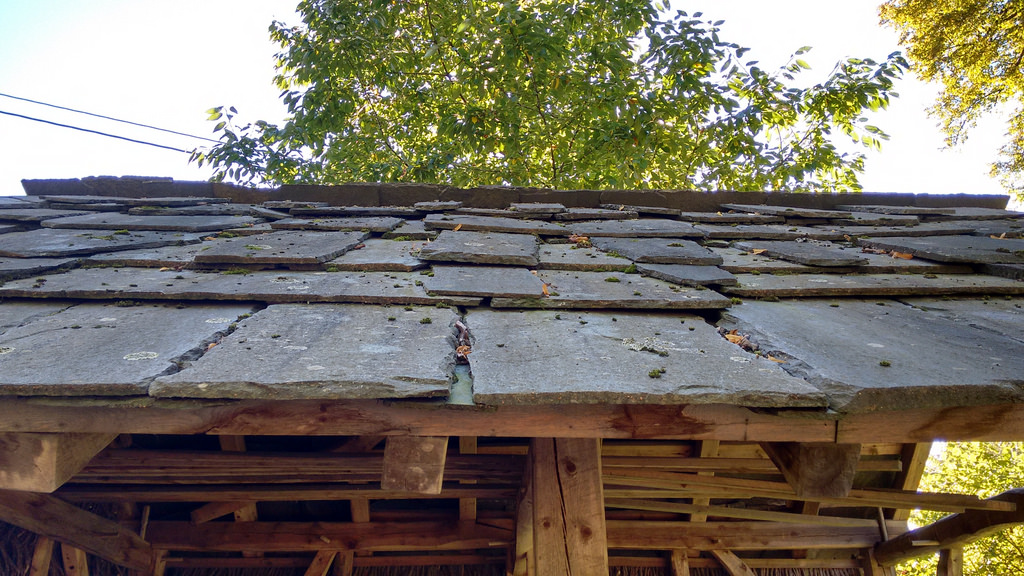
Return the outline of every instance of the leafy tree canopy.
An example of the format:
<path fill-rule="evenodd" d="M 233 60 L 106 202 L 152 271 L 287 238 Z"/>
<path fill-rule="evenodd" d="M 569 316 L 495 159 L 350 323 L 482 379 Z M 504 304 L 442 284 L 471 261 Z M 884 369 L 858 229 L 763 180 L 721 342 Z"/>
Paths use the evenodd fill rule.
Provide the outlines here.
<path fill-rule="evenodd" d="M 897 29 L 918 74 L 925 80 L 942 82 L 943 90 L 931 112 L 940 119 L 950 146 L 963 141 L 982 115 L 1006 105 L 1012 108 L 1007 128 L 1008 141 L 1001 149 L 1001 159 L 992 165 L 992 174 L 1000 176 L 1004 185 L 1024 200 L 1024 3 L 1019 0 L 890 0 L 881 7 L 882 19 Z"/>
<path fill-rule="evenodd" d="M 1004 442 L 987 443 L 949 443 L 943 452 L 935 454 L 930 458 L 920 486 L 923 491 L 974 494 L 985 499 L 1010 489 L 1024 486 L 1024 443 Z M 964 548 L 964 574 L 975 576 L 1024 576 L 1024 527 L 1019 526 L 978 541 Z M 934 576 L 936 572 L 936 556 L 906 562 L 898 570 L 899 576 Z M 923 525 L 936 521 L 944 515 L 940 512 L 916 511 L 910 519 L 918 525 Z"/>
<path fill-rule="evenodd" d="M 822 191 L 859 188 L 857 177 L 864 167 L 863 153 L 842 153 L 832 142 L 839 133 L 872 148 L 887 136 L 863 116 L 886 106 L 907 63 L 897 52 L 881 62 L 852 58 L 839 63 L 823 82 L 799 88 L 796 75 L 809 66 L 799 57 L 810 48 L 800 48 L 786 66 L 770 73 L 744 57 L 748 50 L 719 38 L 717 25 L 679 11 L 670 17 L 646 0 L 369 0 L 365 1 L 305 0 L 297 6 L 303 22 L 297 27 L 274 21 L 269 32 L 279 47 L 276 81 L 290 116 L 282 126 L 261 121 L 242 125 L 234 108 L 210 109 L 221 144 L 193 153 L 193 160 L 216 168 L 215 179 L 277 183 L 331 183 L 350 181 L 418 181 L 466 186 L 496 184 L 566 188 L 670 188 Z"/>

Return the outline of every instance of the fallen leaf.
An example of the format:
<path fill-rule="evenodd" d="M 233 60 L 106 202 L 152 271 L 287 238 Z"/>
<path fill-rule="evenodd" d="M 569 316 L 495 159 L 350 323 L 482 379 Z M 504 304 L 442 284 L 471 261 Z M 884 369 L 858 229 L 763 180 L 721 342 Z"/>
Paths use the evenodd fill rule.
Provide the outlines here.
<path fill-rule="evenodd" d="M 456 348 L 456 356 L 462 358 L 466 358 L 471 352 L 471 346 L 467 345 L 461 345 Z"/>
<path fill-rule="evenodd" d="M 770 355 L 769 355 L 765 358 L 773 362 L 780 363 L 787 363 L 783 360 L 781 360 L 774 357 Z"/>
<path fill-rule="evenodd" d="M 746 338 L 740 335 L 730 333 L 725 335 L 725 338 L 729 341 L 735 344 L 741 344 Z"/>
<path fill-rule="evenodd" d="M 460 223 L 454 227 L 453 231 L 458 231 L 462 228 L 463 224 Z"/>
<path fill-rule="evenodd" d="M 1006 239 L 1006 232 L 1004 232 L 998 235 L 990 235 L 990 238 L 995 239 Z"/>
<path fill-rule="evenodd" d="M 206 350 L 208 351 L 212 349 L 214 347 L 218 345 L 218 343 L 216 342 L 212 342 L 208 344 Z"/>
<path fill-rule="evenodd" d="M 864 247 L 861 251 L 862 253 L 879 254 L 887 254 L 886 250 L 871 248 Z"/>
<path fill-rule="evenodd" d="M 159 270 L 161 272 L 170 271 L 173 270 L 169 267 L 161 267 Z"/>
<path fill-rule="evenodd" d="M 755 249 L 751 251 L 754 255 L 758 255 L 762 254 L 768 250 L 766 249 Z"/>
<path fill-rule="evenodd" d="M 904 253 L 896 251 L 893 251 L 889 253 L 892 258 L 908 260 L 913 259 L 913 255 L 910 253 Z"/>
<path fill-rule="evenodd" d="M 545 282 L 543 285 L 542 283 L 542 290 L 543 294 L 545 297 L 549 297 L 550 295 L 548 288 L 548 286 Z"/>

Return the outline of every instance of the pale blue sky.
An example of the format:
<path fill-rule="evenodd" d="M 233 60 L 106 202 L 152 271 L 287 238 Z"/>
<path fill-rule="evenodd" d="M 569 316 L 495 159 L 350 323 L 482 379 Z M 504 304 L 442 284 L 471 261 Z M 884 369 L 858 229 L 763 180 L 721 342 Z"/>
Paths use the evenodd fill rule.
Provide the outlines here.
<path fill-rule="evenodd" d="M 278 120 L 284 112 L 272 83 L 274 46 L 268 41 L 267 27 L 273 18 L 295 23 L 294 0 L 189 0 L 163 1 L 121 0 L 34 0 L 30 2 L 0 1 L 0 92 L 208 137 L 211 129 L 203 110 L 219 104 L 234 104 L 246 118 Z M 861 0 L 834 2 L 803 0 L 769 2 L 748 0 L 674 1 L 674 7 L 692 12 L 702 10 L 706 18 L 726 20 L 722 37 L 752 48 L 752 56 L 768 67 L 782 65 L 793 50 L 806 44 L 815 47 L 808 58 L 817 74 L 827 73 L 839 56 L 881 57 L 897 49 L 895 32 L 878 27 L 877 2 Z M 893 136 L 880 154 L 871 154 L 863 181 L 867 191 L 1002 193 L 997 183 L 987 176 L 987 166 L 1001 143 L 1003 129 L 997 120 L 985 123 L 962 150 L 942 150 L 942 137 L 924 111 L 934 97 L 935 89 L 908 78 L 898 87 L 902 96 L 887 112 L 872 119 Z M 187 180 L 204 180 L 210 174 L 186 163 L 187 155 L 0 115 L 0 195 L 21 193 L 21 178 L 62 178 L 101 175 L 169 176 Z M 0 97 L 1 110 L 189 149 L 202 142 L 46 108 Z"/>

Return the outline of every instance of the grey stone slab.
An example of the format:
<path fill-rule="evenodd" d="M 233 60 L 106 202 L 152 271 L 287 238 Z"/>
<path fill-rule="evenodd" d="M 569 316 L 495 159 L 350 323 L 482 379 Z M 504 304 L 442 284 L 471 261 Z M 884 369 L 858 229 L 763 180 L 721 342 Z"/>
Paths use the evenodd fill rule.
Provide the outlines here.
<path fill-rule="evenodd" d="M 921 222 L 916 215 L 902 215 L 880 214 L 865 212 L 852 212 L 851 218 L 834 219 L 834 223 L 858 226 L 915 226 Z"/>
<path fill-rule="evenodd" d="M 427 213 L 434 212 L 444 212 L 458 209 L 462 207 L 462 202 L 456 201 L 427 201 L 423 202 L 417 202 L 413 204 L 413 208 L 418 211 Z"/>
<path fill-rule="evenodd" d="M 686 286 L 725 286 L 738 284 L 734 275 L 716 266 L 706 265 L 664 264 L 651 264 L 641 263 L 636 265 L 638 272 L 643 275 Z"/>
<path fill-rule="evenodd" d="M 591 240 L 595 247 L 610 254 L 618 254 L 639 263 L 684 264 L 707 266 L 714 266 L 722 263 L 721 257 L 715 254 L 708 249 L 692 241 L 680 239 L 660 238 L 619 238 L 596 237 Z"/>
<path fill-rule="evenodd" d="M 760 255 L 736 248 L 712 248 L 712 251 L 723 257 L 724 261 L 720 267 L 734 274 L 747 273 L 776 273 L 783 274 L 806 273 L 860 273 L 883 274 L 968 274 L 974 272 L 970 265 L 933 262 L 916 258 L 910 260 L 895 258 L 886 254 L 860 253 L 867 263 L 856 267 L 843 267 L 823 268 L 794 263 L 775 259 L 762 254 Z"/>
<path fill-rule="evenodd" d="M 988 237 L 968 236 L 935 236 L 922 238 L 896 237 L 881 239 L 862 239 L 857 242 L 861 245 L 871 248 L 912 254 L 916 257 L 945 262 L 965 262 L 983 264 L 1024 264 L 1024 239 L 996 239 Z"/>
<path fill-rule="evenodd" d="M 458 226 L 459 230 L 485 232 L 501 232 L 527 234 L 533 234 L 545 236 L 568 236 L 573 233 L 570 229 L 557 223 L 528 219 L 467 215 L 452 214 L 429 214 L 423 219 L 426 230 L 454 230 Z"/>
<path fill-rule="evenodd" d="M 543 296 L 543 282 L 526 268 L 489 266 L 433 266 L 433 277 L 425 276 L 423 282 L 428 293 L 443 296 L 464 296 L 518 298 L 538 298 Z"/>
<path fill-rule="evenodd" d="M 0 394 L 28 396 L 135 395 L 145 394 L 149 382 L 157 376 L 177 369 L 177 363 L 204 349 L 208 343 L 223 335 L 239 317 L 252 311 L 249 305 L 119 306 L 111 304 L 81 304 L 8 330 L 0 338 Z"/>
<path fill-rule="evenodd" d="M 852 217 L 850 211 L 840 210 L 825 210 L 784 206 L 736 204 L 729 203 L 720 205 L 723 209 L 758 214 L 765 214 L 779 216 L 786 218 L 791 218 L 795 217 L 804 218 L 823 218 L 827 219 L 846 218 Z"/>
<path fill-rule="evenodd" d="M 65 258 L 6 258 L 0 257 L 0 282 L 43 274 L 56 271 L 68 269 L 77 263 L 77 259 Z"/>
<path fill-rule="evenodd" d="M 422 214 L 416 209 L 408 207 L 384 206 L 317 206 L 315 207 L 295 207 L 288 210 L 292 215 L 306 218 L 325 217 L 396 217 L 401 218 L 418 217 Z"/>
<path fill-rule="evenodd" d="M 494 217 L 519 219 L 530 218 L 535 218 L 541 220 L 545 220 L 550 219 L 540 215 L 536 217 L 526 213 L 520 213 L 510 209 L 490 208 L 461 207 L 450 212 L 454 215 Z"/>
<path fill-rule="evenodd" d="M 198 264 L 273 265 L 286 264 L 315 265 L 334 259 L 357 246 L 366 238 L 366 234 L 358 232 L 280 231 L 267 234 L 229 239 L 210 244 L 208 250 L 200 251 L 193 260 Z"/>
<path fill-rule="evenodd" d="M 587 271 L 624 271 L 633 264 L 628 258 L 611 256 L 593 247 L 587 248 L 579 247 L 575 244 L 554 244 L 548 243 L 540 246 L 538 268 L 547 269 Z"/>
<path fill-rule="evenodd" d="M 339 257 L 327 262 L 325 266 L 328 270 L 347 271 L 413 271 L 427 267 L 427 263 L 415 257 L 423 243 L 417 242 L 380 239 L 367 239 L 362 248 L 351 250 Z"/>
<path fill-rule="evenodd" d="M 493 233 L 445 230 L 440 233 L 437 238 L 422 248 L 419 253 L 419 259 L 435 262 L 455 262 L 528 266 L 532 267 L 538 264 L 538 244 L 536 236 L 525 234 Z"/>
<path fill-rule="evenodd" d="M 491 305 L 496 308 L 551 308 L 574 309 L 712 309 L 728 307 L 730 300 L 711 290 L 699 290 L 681 287 L 658 280 L 634 274 L 626 274 L 619 272 L 574 272 L 542 270 L 537 273 L 541 280 L 547 284 L 549 295 L 541 298 L 492 298 Z"/>
<path fill-rule="evenodd" d="M 438 235 L 438 231 L 434 230 L 426 230 L 423 220 L 405 220 L 402 224 L 390 231 L 382 234 L 382 238 L 397 240 L 431 240 Z"/>
<path fill-rule="evenodd" d="M 468 312 L 466 322 L 474 338 L 474 352 L 470 359 L 473 376 L 474 401 L 488 405 L 566 403 L 685 404 L 718 403 L 757 407 L 821 407 L 827 402 L 823 394 L 800 379 L 789 376 L 775 363 L 748 353 L 724 339 L 700 318 L 691 315 L 612 312 L 555 313 L 550 311 L 501 311 L 482 309 Z"/>
<path fill-rule="evenodd" d="M 5 234 L 7 233 L 21 231 L 25 229 L 26 227 L 18 225 L 12 224 L 0 224 L 0 234 Z"/>
<path fill-rule="evenodd" d="M 393 217 L 369 217 L 330 218 L 309 220 L 301 219 L 288 219 L 278 220 L 271 223 L 272 228 L 280 230 L 314 230 L 337 231 L 362 231 L 378 233 L 390 232 L 405 221 L 401 218 Z"/>
<path fill-rule="evenodd" d="M 846 275 L 825 274 L 771 275 L 736 275 L 740 284 L 721 288 L 726 293 L 744 297 L 814 297 L 837 296 L 888 296 L 990 294 L 1024 294 L 1024 283 L 1008 279 L 978 275 L 900 275 L 896 274 Z"/>
<path fill-rule="evenodd" d="M 574 222 L 569 225 L 573 233 L 590 237 L 659 238 L 704 238 L 704 232 L 690 224 L 676 220 L 650 218 L 646 219 L 607 221 L 594 221 Z"/>
<path fill-rule="evenodd" d="M 195 205 L 175 207 L 153 206 L 140 206 L 129 208 L 128 214 L 133 215 L 156 216 L 193 216 L 197 215 L 236 216 L 252 216 L 253 206 L 246 204 L 208 204 L 206 205 Z M 287 213 L 282 217 L 288 217 Z"/>
<path fill-rule="evenodd" d="M 259 220 L 246 216 L 141 216 L 119 213 L 96 213 L 46 220 L 41 223 L 43 227 L 67 229 L 116 230 L 136 230 L 198 232 L 217 231 L 257 223 Z"/>
<path fill-rule="evenodd" d="M 34 301 L 22 302 L 0 302 L 0 337 L 9 330 L 57 313 L 71 306 L 69 303 L 57 302 L 38 302 Z"/>
<path fill-rule="evenodd" d="M 977 228 L 974 224 L 968 225 L 958 222 L 945 223 L 941 222 L 926 222 L 915 226 L 869 226 L 831 225 L 821 226 L 817 228 L 845 237 L 853 238 L 866 237 L 877 237 L 910 236 L 917 237 L 959 235 L 972 234 Z"/>
<path fill-rule="evenodd" d="M 274 210 L 290 210 L 296 208 L 306 208 L 325 207 L 330 205 L 326 202 L 308 202 L 289 200 L 273 200 L 271 201 L 266 201 L 261 204 L 263 207 Z"/>
<path fill-rule="evenodd" d="M 45 208 L 40 208 L 20 209 L 16 208 L 14 209 L 0 209 L 0 222 L 40 222 L 51 219 L 75 216 L 88 215 L 89 212 L 81 210 L 56 210 Z"/>
<path fill-rule="evenodd" d="M 1024 264 L 987 264 L 981 266 L 981 271 L 986 274 L 1006 278 L 1018 280 L 1024 280 Z"/>
<path fill-rule="evenodd" d="M 0 210 L 17 209 L 31 209 L 40 207 L 38 201 L 27 201 L 25 196 L 0 196 Z"/>
<path fill-rule="evenodd" d="M 991 331 L 952 321 L 940 315 L 894 302 L 879 307 L 875 301 L 843 300 L 836 308 L 831 301 L 804 301 L 752 302 L 730 309 L 724 316 L 724 327 L 738 329 L 775 357 L 787 360 L 782 366 L 795 375 L 803 377 L 828 395 L 830 407 L 841 412 L 937 408 L 1024 401 L 1021 390 L 1024 379 L 1024 344 Z"/>
<path fill-rule="evenodd" d="M 175 374 L 156 379 L 150 387 L 150 395 L 160 397 L 261 399 L 359 399 L 437 397 L 447 397 L 454 364 L 454 322 L 458 319 L 453 310 L 425 307 L 411 309 L 345 305 L 276 305 L 267 308 L 240 322 L 239 328 L 189 367 Z"/>
<path fill-rule="evenodd" d="M 131 207 L 142 206 L 178 207 L 218 204 L 231 202 L 228 198 L 187 196 L 177 197 L 143 197 L 139 198 L 116 196 L 45 195 L 40 198 L 51 202 L 88 204 L 93 203 L 115 203 Z"/>
<path fill-rule="evenodd" d="M 71 210 L 80 212 L 86 210 L 89 212 L 119 212 L 124 211 L 126 205 L 115 203 L 99 203 L 77 204 L 68 204 L 56 202 L 44 202 L 45 207 L 53 210 L 66 211 Z"/>
<path fill-rule="evenodd" d="M 424 277 L 417 273 L 389 272 L 305 272 L 259 271 L 242 274 L 207 272 L 188 270 L 128 268 L 87 268 L 46 276 L 47 282 L 41 284 L 32 279 L 13 280 L 0 287 L 0 297 L 149 300 L 232 301 L 279 303 L 309 302 L 423 305 L 445 304 L 473 306 L 480 304 L 480 299 L 471 297 L 428 296 L 421 284 Z"/>
<path fill-rule="evenodd" d="M 859 266 L 869 263 L 858 249 L 845 249 L 825 241 L 787 242 L 759 241 L 736 242 L 735 247 L 756 254 L 760 253 L 777 258 L 811 266 L 828 267 L 842 267 Z"/>
<path fill-rule="evenodd" d="M 1024 220 L 987 220 L 985 221 L 977 221 L 972 223 L 974 230 L 973 235 L 986 236 L 994 236 L 1004 238 L 1020 238 L 1024 237 Z"/>
<path fill-rule="evenodd" d="M 634 212 L 640 215 L 651 216 L 670 216 L 675 217 L 679 216 L 681 212 L 679 209 L 662 207 L 618 204 L 601 204 L 601 208 L 612 210 L 617 210 L 621 211 Z"/>
<path fill-rule="evenodd" d="M 176 245 L 154 248 L 94 254 L 83 258 L 81 263 L 85 266 L 99 265 L 106 266 L 143 267 L 185 267 L 190 265 L 197 254 L 210 245 L 209 243 L 197 243 L 199 244 Z"/>
<path fill-rule="evenodd" d="M 931 215 L 925 217 L 926 220 L 934 221 L 953 220 L 974 220 L 1017 219 L 1024 218 L 1024 212 L 1019 212 L 987 208 L 975 207 L 953 207 L 953 214 Z"/>
<path fill-rule="evenodd" d="M 793 240 L 803 237 L 822 240 L 839 240 L 843 239 L 844 234 L 834 229 L 829 229 L 801 226 L 773 225 L 734 225 L 730 226 L 710 224 L 698 224 L 693 227 L 712 239 L 750 239 L 773 240 Z"/>
<path fill-rule="evenodd" d="M 66 205 L 75 205 L 80 209 L 91 210 L 93 205 L 115 205 L 120 207 L 124 207 L 128 206 L 125 198 L 114 196 L 82 195 L 42 195 L 37 197 L 47 205 L 59 204 Z"/>
<path fill-rule="evenodd" d="M 291 217 L 290 213 L 270 209 L 260 206 L 253 205 L 248 206 L 250 215 L 256 218 L 272 221 L 286 219 Z"/>
<path fill-rule="evenodd" d="M 523 214 L 528 214 L 532 217 L 535 215 L 545 215 L 552 216 L 566 211 L 566 207 L 558 203 L 545 203 L 535 202 L 531 203 L 523 202 L 510 204 L 510 210 Z"/>
<path fill-rule="evenodd" d="M 765 224 L 782 223 L 786 220 L 780 216 L 765 214 L 754 214 L 743 212 L 688 212 L 684 211 L 679 214 L 679 218 L 684 221 L 717 224 Z"/>
<path fill-rule="evenodd" d="M 554 218 L 557 221 L 600 220 L 629 220 L 636 219 L 640 216 L 635 212 L 626 210 L 612 210 L 596 208 L 568 208 L 566 211 L 555 215 Z"/>
<path fill-rule="evenodd" d="M 94 254 L 104 252 L 147 248 L 199 242 L 199 237 L 195 235 L 170 232 L 146 231 L 119 234 L 101 230 L 68 230 L 44 228 L 28 231 L 5 234 L 0 242 L 0 255 L 19 258 L 50 257 L 62 257 Z"/>
<path fill-rule="evenodd" d="M 902 298 L 902 302 L 938 315 L 958 324 L 965 324 L 977 329 L 996 332 L 1007 338 L 1024 343 L 1024 333 L 1021 329 L 1024 324 L 1024 298 L 1016 297 L 994 298 L 947 298 L 942 299 L 928 298 Z"/>
<path fill-rule="evenodd" d="M 840 205 L 836 206 L 837 209 L 858 212 L 895 215 L 934 215 L 953 214 L 955 209 L 949 208 L 935 208 L 904 206 L 870 205 L 854 204 L 856 205 Z"/>
<path fill-rule="evenodd" d="M 221 231 L 221 237 L 240 236 L 251 236 L 266 233 L 273 232 L 274 230 L 269 223 L 261 223 L 248 226 L 244 226 L 239 228 L 231 228 Z"/>

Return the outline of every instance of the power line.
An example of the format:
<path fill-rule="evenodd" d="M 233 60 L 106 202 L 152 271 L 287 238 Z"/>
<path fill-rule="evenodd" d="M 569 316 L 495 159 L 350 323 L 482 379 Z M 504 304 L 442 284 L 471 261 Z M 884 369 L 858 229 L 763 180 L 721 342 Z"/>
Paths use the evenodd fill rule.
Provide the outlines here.
<path fill-rule="evenodd" d="M 0 114 L 2 114 L 29 120 L 40 122 L 56 126 L 109 137 L 127 141 L 175 151 L 185 153 L 190 153 L 189 151 L 173 147 L 145 141 L 133 139 L 103 132 L 55 122 L 23 115 L 0 110 Z"/>
<path fill-rule="evenodd" d="M 188 137 L 216 143 L 220 141 L 205 137 L 197 136 L 172 130 L 135 122 L 66 107 L 3 93 L 0 93 L 0 96 L 63 110 L 95 117 L 136 126 Z"/>

